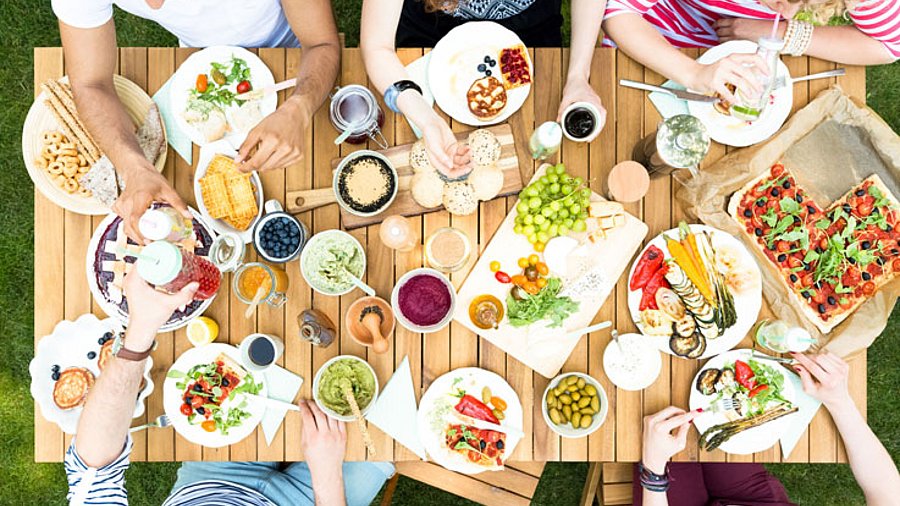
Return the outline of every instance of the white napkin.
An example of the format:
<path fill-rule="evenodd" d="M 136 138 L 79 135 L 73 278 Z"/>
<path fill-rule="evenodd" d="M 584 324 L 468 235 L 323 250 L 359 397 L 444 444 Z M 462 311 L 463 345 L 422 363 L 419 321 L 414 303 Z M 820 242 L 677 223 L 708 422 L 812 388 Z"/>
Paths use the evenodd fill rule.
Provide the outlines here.
<path fill-rule="evenodd" d="M 277 365 L 273 365 L 264 373 L 267 390 L 266 396 L 270 398 L 292 403 L 303 382 L 303 378 Z M 287 408 L 279 408 L 268 405 L 260 423 L 266 439 L 267 445 L 270 445 L 285 417 Z"/>
<path fill-rule="evenodd" d="M 781 436 L 780 441 L 783 456 L 783 460 L 787 460 L 800 438 L 806 430 L 822 403 L 803 392 L 802 382 L 797 374 L 787 374 L 788 379 L 791 381 L 795 394 L 794 405 L 799 407 L 799 411 L 793 414 L 789 415 L 791 422 L 787 429 Z"/>
<path fill-rule="evenodd" d="M 158 106 L 166 132 L 168 142 L 173 148 L 188 164 L 192 164 L 192 142 L 185 132 L 180 129 L 176 121 L 170 108 L 170 88 L 174 75 L 153 95 L 153 100 Z"/>
<path fill-rule="evenodd" d="M 424 460 L 426 460 L 425 450 L 418 436 L 416 399 L 408 357 L 404 357 L 394 374 L 382 390 L 374 404 L 365 417 L 370 422 Z"/>
<path fill-rule="evenodd" d="M 678 98 L 671 95 L 659 92 L 652 92 L 648 95 L 650 100 L 664 119 L 681 114 L 689 114 L 689 110 L 687 105 L 687 101 Z M 685 90 L 685 87 L 673 81 L 669 80 L 660 86 L 671 89 Z"/>

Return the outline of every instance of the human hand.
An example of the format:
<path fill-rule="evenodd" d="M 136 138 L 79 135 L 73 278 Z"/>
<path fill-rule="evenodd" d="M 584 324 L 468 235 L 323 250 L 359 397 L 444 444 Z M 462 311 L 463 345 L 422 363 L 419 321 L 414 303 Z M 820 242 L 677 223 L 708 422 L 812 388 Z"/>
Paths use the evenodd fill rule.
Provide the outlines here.
<path fill-rule="evenodd" d="M 176 309 L 190 303 L 199 286 L 197 282 L 190 283 L 175 294 L 168 294 L 155 289 L 140 277 L 135 267 L 124 278 L 124 289 L 129 309 L 129 317 L 128 334 L 126 339 L 136 352 L 148 348 L 155 338 L 157 331 L 171 316 Z"/>
<path fill-rule="evenodd" d="M 457 178 L 473 170 L 470 151 L 467 145 L 460 144 L 446 122 L 434 113 L 430 119 L 420 126 L 426 146 L 430 163 L 439 171 L 451 178 Z"/>
<path fill-rule="evenodd" d="M 686 438 L 690 428 L 692 420 L 701 414 L 699 411 L 686 412 L 678 407 L 670 406 L 652 415 L 645 416 L 643 420 L 643 431 L 642 462 L 647 469 L 656 474 L 664 474 L 666 464 L 672 456 L 683 450 L 686 445 Z"/>
<path fill-rule="evenodd" d="M 768 37 L 771 32 L 772 23 L 770 21 L 741 18 L 721 18 L 715 21 L 714 26 L 720 42 L 725 42 L 733 40 L 745 40 L 756 41 L 762 37 Z M 779 24 L 779 30 L 783 27 Z"/>
<path fill-rule="evenodd" d="M 795 353 L 791 353 L 792 357 L 800 363 L 793 367 L 800 376 L 804 392 L 823 403 L 829 410 L 853 404 L 848 388 L 849 365 L 835 354 L 826 351 L 817 355 L 811 355 Z"/>
<path fill-rule="evenodd" d="M 301 448 L 311 473 L 314 477 L 321 473 L 341 472 L 344 457 L 346 449 L 346 430 L 344 422 L 330 418 L 313 402 L 305 400 L 300 400 L 299 405 L 302 425 Z"/>
<path fill-rule="evenodd" d="M 311 115 L 298 96 L 285 101 L 275 112 L 268 116 L 250 131 L 240 148 L 236 160 L 242 172 L 263 171 L 285 167 L 301 160 L 304 153 L 304 142 Z M 255 147 L 257 152 L 250 154 Z"/>
<path fill-rule="evenodd" d="M 578 78 L 571 78 L 566 83 L 558 111 L 557 122 L 562 122 L 562 117 L 564 110 L 574 103 L 579 102 L 587 102 L 595 106 L 600 113 L 599 120 L 600 127 L 595 135 L 589 138 L 583 139 L 587 142 L 592 141 L 600 132 L 605 124 L 607 112 L 603 106 L 600 98 L 586 79 Z"/>
<path fill-rule="evenodd" d="M 768 70 L 764 61 L 761 56 L 754 54 L 732 54 L 711 64 L 699 64 L 699 69 L 694 73 L 691 82 L 685 83 L 688 88 L 704 93 L 716 92 L 727 101 L 732 103 L 736 102 L 736 98 L 725 84 L 731 84 L 752 94 L 762 93 L 762 89 L 755 75 L 755 71 L 768 76 Z"/>
<path fill-rule="evenodd" d="M 138 227 L 138 223 L 141 217 L 153 202 L 161 202 L 169 204 L 187 218 L 192 218 L 187 206 L 165 178 L 153 166 L 148 166 L 146 170 L 142 169 L 126 173 L 125 180 L 125 189 L 120 195 L 112 207 L 113 211 L 122 218 L 125 232 L 128 237 L 140 244 L 147 244 L 147 240 L 141 234 Z"/>

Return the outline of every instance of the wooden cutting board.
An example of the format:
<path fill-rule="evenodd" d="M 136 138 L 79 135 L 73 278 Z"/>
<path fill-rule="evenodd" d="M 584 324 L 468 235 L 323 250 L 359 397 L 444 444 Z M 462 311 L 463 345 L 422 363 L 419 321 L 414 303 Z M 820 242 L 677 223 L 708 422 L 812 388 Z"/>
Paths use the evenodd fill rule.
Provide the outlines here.
<path fill-rule="evenodd" d="M 410 181 L 413 175 L 413 169 L 409 164 L 409 153 L 413 144 L 406 144 L 393 147 L 379 152 L 389 159 L 397 171 L 399 178 L 397 195 L 393 203 L 384 211 L 374 216 L 365 217 L 354 215 L 341 208 L 343 229 L 352 229 L 379 223 L 387 216 L 396 215 L 411 216 L 441 210 L 443 206 L 432 208 L 421 207 L 412 197 L 410 189 Z M 515 144 L 510 125 L 506 123 L 485 128 L 493 133 L 501 143 L 501 157 L 495 165 L 504 172 L 504 183 L 497 197 L 503 197 L 519 193 L 523 186 Z M 317 189 L 288 192 L 286 198 L 287 211 L 295 214 L 328 204 L 336 203 L 335 195 L 331 187 Z M 458 140 L 465 141 L 470 131 L 455 134 Z M 332 166 L 335 170 L 342 158 L 332 159 Z"/>
<path fill-rule="evenodd" d="M 564 280 L 561 294 L 579 285 L 583 288 L 570 295 L 580 303 L 579 310 L 568 317 L 561 327 L 549 328 L 541 322 L 524 327 L 512 327 L 505 313 L 499 328 L 486 330 L 476 327 L 469 318 L 468 309 L 472 299 L 483 294 L 491 294 L 505 303 L 511 285 L 497 282 L 488 265 L 493 261 L 499 261 L 503 270 L 511 275 L 518 273 L 517 260 L 534 252 L 527 238 L 513 231 L 517 211 L 513 208 L 496 232 L 458 292 L 454 314 L 454 320 L 482 337 L 545 377 L 550 378 L 556 376 L 582 336 L 566 337 L 570 332 L 589 326 L 621 276 L 626 270 L 648 232 L 648 226 L 632 215 L 625 213 L 626 221 L 624 225 L 611 231 L 606 238 L 594 243 L 586 240 L 581 248 L 567 256 L 567 273 L 550 273 Z M 590 201 L 605 200 L 594 192 Z M 533 176 L 537 178 L 544 174 L 546 165 Z M 572 238 L 581 239 L 584 234 L 574 234 Z"/>

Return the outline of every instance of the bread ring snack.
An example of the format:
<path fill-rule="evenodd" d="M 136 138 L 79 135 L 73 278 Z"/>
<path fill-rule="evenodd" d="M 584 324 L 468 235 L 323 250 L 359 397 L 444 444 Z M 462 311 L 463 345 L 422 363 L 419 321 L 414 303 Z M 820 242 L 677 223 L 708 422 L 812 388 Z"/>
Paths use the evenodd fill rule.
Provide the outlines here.
<path fill-rule="evenodd" d="M 64 171 L 65 166 L 63 162 L 56 160 L 48 164 L 48 171 L 53 175 L 62 175 Z"/>
<path fill-rule="evenodd" d="M 79 188 L 79 184 L 73 177 L 67 177 L 63 187 L 65 191 L 71 194 L 76 192 Z"/>

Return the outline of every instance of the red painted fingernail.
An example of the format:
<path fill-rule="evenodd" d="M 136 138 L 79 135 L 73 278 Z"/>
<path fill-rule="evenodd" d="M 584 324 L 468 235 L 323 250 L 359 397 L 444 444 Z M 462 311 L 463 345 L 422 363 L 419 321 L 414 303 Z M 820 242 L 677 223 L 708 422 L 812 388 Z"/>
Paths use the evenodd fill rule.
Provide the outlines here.
<path fill-rule="evenodd" d="M 698 408 L 695 410 L 699 413 L 702 413 L 704 411 L 703 408 Z"/>

